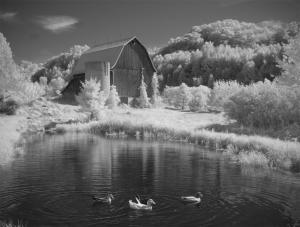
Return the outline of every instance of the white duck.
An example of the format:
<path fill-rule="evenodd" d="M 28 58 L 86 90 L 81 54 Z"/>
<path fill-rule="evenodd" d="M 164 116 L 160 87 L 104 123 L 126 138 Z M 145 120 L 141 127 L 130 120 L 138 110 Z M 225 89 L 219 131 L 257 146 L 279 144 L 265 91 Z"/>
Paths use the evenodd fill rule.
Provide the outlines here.
<path fill-rule="evenodd" d="M 152 210 L 152 205 L 153 205 L 157 204 L 151 199 L 150 198 L 147 202 L 147 204 L 142 204 L 138 198 L 136 196 L 135 200 L 136 198 L 137 203 L 136 203 L 131 200 L 129 200 L 129 206 L 131 209 L 140 210 Z"/>
<path fill-rule="evenodd" d="M 182 196 L 181 199 L 183 202 L 194 203 L 200 203 L 201 201 L 201 197 L 202 199 L 203 195 L 201 192 L 197 192 L 195 196 Z"/>

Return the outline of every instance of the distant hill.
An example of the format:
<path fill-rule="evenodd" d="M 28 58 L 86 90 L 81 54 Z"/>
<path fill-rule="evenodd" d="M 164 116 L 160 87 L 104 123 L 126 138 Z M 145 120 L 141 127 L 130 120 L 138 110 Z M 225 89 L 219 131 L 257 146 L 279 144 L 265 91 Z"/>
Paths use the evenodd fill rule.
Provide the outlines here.
<path fill-rule="evenodd" d="M 158 71 L 163 77 L 162 85 L 178 85 L 184 82 L 190 86 L 197 85 L 200 83 L 206 85 L 209 77 L 212 73 L 214 79 L 235 80 L 246 84 L 262 80 L 265 78 L 272 79 L 281 73 L 276 63 L 277 59 L 282 57 L 283 46 L 293 37 L 299 33 L 299 24 L 295 22 L 290 23 L 286 23 L 271 21 L 266 21 L 258 23 L 249 23 L 228 19 L 211 23 L 193 27 L 189 33 L 179 37 L 170 39 L 167 45 L 159 49 L 153 56 L 153 61 Z"/>
<path fill-rule="evenodd" d="M 39 70 L 34 73 L 31 77 L 32 82 L 39 81 L 40 76 L 41 77 L 47 77 L 48 82 L 50 82 L 52 78 L 53 79 L 60 77 L 65 80 L 68 80 L 75 62 L 78 60 L 82 53 L 88 49 L 89 49 L 89 46 L 85 45 L 84 46 L 76 45 L 74 47 L 70 48 L 70 51 L 51 58 L 45 62 Z"/>

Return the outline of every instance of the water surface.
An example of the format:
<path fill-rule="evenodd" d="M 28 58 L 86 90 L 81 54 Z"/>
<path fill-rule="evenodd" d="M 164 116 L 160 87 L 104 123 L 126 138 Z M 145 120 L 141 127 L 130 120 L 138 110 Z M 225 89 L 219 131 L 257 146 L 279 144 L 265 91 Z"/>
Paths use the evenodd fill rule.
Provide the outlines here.
<path fill-rule="evenodd" d="M 29 141 L 24 155 L 16 158 L 10 165 L 0 168 L 0 220 L 21 220 L 29 226 L 183 226 L 295 226 L 300 225 L 300 175 L 242 167 L 218 154 L 195 146 L 175 143 L 146 142 L 138 141 L 105 139 L 98 136 L 86 134 L 67 134 L 59 135 L 38 137 Z M 157 204 L 151 212 L 129 210 L 128 201 L 137 193 L 144 197 L 153 199 Z M 179 200 L 180 196 L 193 194 L 200 190 L 204 195 L 203 201 L 197 206 L 184 204 Z M 108 192 L 112 192 L 116 198 L 111 205 L 94 204 L 91 198 L 94 195 L 104 195 Z"/>

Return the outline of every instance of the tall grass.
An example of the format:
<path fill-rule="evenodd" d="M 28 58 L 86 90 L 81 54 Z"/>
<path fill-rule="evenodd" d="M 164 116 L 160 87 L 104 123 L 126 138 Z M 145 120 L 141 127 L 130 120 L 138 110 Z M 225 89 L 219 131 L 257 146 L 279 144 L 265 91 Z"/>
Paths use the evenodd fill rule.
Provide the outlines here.
<path fill-rule="evenodd" d="M 134 137 L 146 139 L 151 139 L 169 141 L 182 141 L 195 144 L 207 146 L 208 148 L 226 152 L 237 159 L 242 163 L 251 163 L 255 165 L 262 165 L 266 167 L 289 169 L 299 171 L 300 169 L 300 143 L 279 140 L 266 137 L 254 136 L 238 135 L 230 133 L 224 133 L 204 130 L 193 131 L 172 125 L 165 125 L 157 123 L 152 123 L 145 120 L 139 120 L 127 117 L 128 118 L 108 118 L 100 122 L 94 121 L 95 122 L 66 125 L 61 125 L 56 129 L 59 131 L 83 131 L 103 135 L 118 137 Z"/>

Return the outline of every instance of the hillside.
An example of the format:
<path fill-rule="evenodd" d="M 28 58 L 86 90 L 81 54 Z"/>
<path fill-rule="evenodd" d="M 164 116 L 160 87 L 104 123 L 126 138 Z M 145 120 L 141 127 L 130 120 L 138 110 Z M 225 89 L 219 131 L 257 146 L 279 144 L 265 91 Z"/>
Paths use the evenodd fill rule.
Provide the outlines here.
<path fill-rule="evenodd" d="M 271 80 L 275 77 L 280 75 L 280 69 L 277 65 L 276 60 L 282 58 L 283 46 L 288 43 L 291 38 L 296 36 L 299 32 L 299 24 L 294 22 L 286 24 L 281 22 L 267 21 L 259 23 L 248 23 L 229 19 L 192 27 L 191 31 L 184 35 L 179 37 L 170 39 L 167 45 L 161 48 L 153 56 L 153 61 L 158 71 L 163 77 L 162 85 L 176 86 L 183 82 L 191 86 L 202 84 L 207 85 L 209 76 L 212 74 L 214 79 L 235 80 L 246 84 L 263 80 L 265 78 Z"/>

